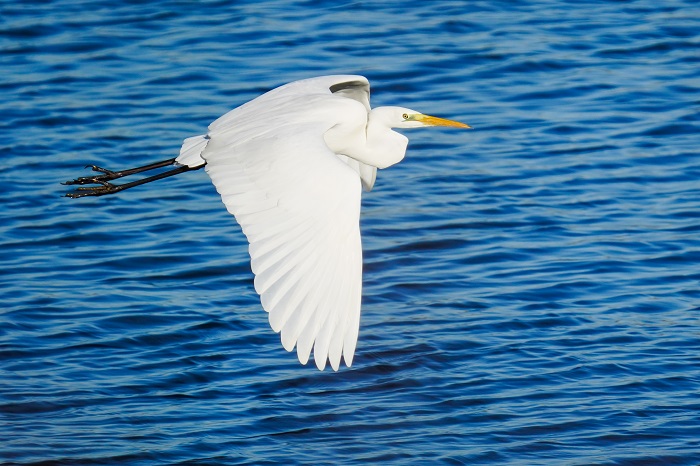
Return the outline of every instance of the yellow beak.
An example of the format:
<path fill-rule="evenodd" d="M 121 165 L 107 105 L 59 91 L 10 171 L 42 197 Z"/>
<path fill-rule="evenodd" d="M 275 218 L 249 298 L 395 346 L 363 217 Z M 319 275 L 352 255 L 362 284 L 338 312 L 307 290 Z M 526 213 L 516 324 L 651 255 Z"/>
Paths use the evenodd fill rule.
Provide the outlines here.
<path fill-rule="evenodd" d="M 472 128 L 469 125 L 459 122 L 427 115 L 416 115 L 416 120 L 426 125 L 431 126 L 442 126 L 449 127 L 468 128 Z"/>

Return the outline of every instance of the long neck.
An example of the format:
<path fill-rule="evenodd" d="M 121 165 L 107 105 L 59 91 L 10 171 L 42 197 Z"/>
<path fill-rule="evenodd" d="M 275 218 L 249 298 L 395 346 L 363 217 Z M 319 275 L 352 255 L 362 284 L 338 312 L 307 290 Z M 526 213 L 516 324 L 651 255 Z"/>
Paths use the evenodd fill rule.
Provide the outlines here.
<path fill-rule="evenodd" d="M 325 133 L 324 138 L 329 148 L 338 154 L 347 156 L 365 164 L 379 168 L 384 168 L 396 164 L 404 158 L 408 140 L 405 136 L 392 130 L 391 125 L 392 109 L 387 107 L 379 107 L 372 110 L 367 117 L 367 123 L 356 114 L 348 113 L 344 121 L 336 124 Z"/>
<path fill-rule="evenodd" d="M 367 154 L 368 164 L 381 168 L 386 168 L 399 162 L 404 158 L 408 142 L 408 139 L 403 135 L 392 130 L 390 126 L 387 109 L 379 107 L 374 109 L 369 113 L 366 131 L 366 140 L 365 149 Z"/>

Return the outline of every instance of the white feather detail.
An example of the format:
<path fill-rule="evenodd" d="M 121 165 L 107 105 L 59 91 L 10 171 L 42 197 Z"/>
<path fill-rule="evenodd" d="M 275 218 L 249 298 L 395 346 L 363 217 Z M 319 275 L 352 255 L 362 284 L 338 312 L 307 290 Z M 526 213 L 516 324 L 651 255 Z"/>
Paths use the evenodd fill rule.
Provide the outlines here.
<path fill-rule="evenodd" d="M 320 93 L 281 106 L 272 113 L 263 114 L 253 113 L 247 104 L 228 113 L 212 124 L 206 140 L 201 138 L 187 144 L 193 152 L 199 143 L 204 145 L 201 158 L 206 161 L 206 169 L 227 208 L 237 219 L 250 244 L 251 267 L 255 275 L 255 289 L 260 294 L 263 308 L 268 312 L 271 328 L 281 334 L 282 345 L 288 352 L 296 348 L 299 361 L 306 365 L 313 349 L 316 366 L 322 370 L 328 362 L 337 371 L 342 358 L 350 366 L 355 351 L 360 315 L 362 258 L 359 220 L 361 191 L 372 187 L 376 169 L 361 166 L 352 159 L 333 153 L 325 143 L 323 136 L 332 118 L 333 108 L 329 105 L 327 118 L 318 112 L 320 102 L 324 96 Z M 301 124 L 291 115 L 302 114 L 305 106 L 314 106 L 316 118 Z M 268 100 L 276 98 L 273 92 L 260 97 Z M 251 128 L 257 131 L 254 138 L 247 132 Z"/>
<path fill-rule="evenodd" d="M 206 146 L 209 141 L 207 135 L 199 135 L 185 139 L 181 148 L 179 156 L 176 159 L 176 163 L 194 168 L 203 165 L 205 162 L 201 155 Z"/>

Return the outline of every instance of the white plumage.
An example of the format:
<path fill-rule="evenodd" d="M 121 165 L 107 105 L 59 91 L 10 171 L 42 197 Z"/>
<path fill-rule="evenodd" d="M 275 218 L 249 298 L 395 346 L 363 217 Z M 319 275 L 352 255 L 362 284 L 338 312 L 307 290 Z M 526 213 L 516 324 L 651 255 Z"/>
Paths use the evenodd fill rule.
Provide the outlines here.
<path fill-rule="evenodd" d="M 361 76 L 327 76 L 294 82 L 275 89 L 225 114 L 210 125 L 206 134 L 186 139 L 175 162 L 182 166 L 172 174 L 204 166 L 229 212 L 235 216 L 248 240 L 255 287 L 273 330 L 281 333 L 282 346 L 290 352 L 296 345 L 299 362 L 306 364 L 313 349 L 316 366 L 323 371 L 327 361 L 337 371 L 342 357 L 349 367 L 352 362 L 359 330 L 362 274 L 362 252 L 359 225 L 361 190 L 372 190 L 377 170 L 397 163 L 404 157 L 408 139 L 390 128 L 395 127 L 448 126 L 469 127 L 461 123 L 428 116 L 402 107 L 381 107 L 370 110 L 368 80 Z M 112 185 L 109 180 L 172 163 L 165 162 L 117 173 L 92 166 L 106 175 L 76 179 L 69 184 L 102 183 L 102 188 L 79 188 L 71 197 L 108 194 L 146 182 L 150 179 L 124 185 Z"/>

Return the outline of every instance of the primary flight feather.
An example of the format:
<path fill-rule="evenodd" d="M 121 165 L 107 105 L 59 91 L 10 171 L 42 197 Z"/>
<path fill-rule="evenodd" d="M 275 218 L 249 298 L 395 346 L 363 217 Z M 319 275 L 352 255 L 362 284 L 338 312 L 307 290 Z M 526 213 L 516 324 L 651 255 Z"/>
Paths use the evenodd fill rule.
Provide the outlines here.
<path fill-rule="evenodd" d="M 206 134 L 185 139 L 177 158 L 123 171 L 111 171 L 92 165 L 93 170 L 103 174 L 78 178 L 65 184 L 99 184 L 94 187 L 81 187 L 66 196 L 73 197 L 98 196 L 114 193 L 161 178 L 204 167 L 230 213 L 234 215 L 248 240 L 255 287 L 273 330 L 280 333 L 283 346 L 289 352 L 296 346 L 299 362 L 306 364 L 313 349 L 315 365 L 322 371 L 328 362 L 337 371 L 342 357 L 347 366 L 351 366 L 358 336 L 360 316 L 362 256 L 359 222 L 362 189 L 371 190 L 375 181 L 377 168 L 385 168 L 402 161 L 409 139 L 391 129 L 430 126 L 470 127 L 462 123 L 429 116 L 401 107 L 369 107 L 369 82 L 362 76 L 344 75 L 319 77 L 293 82 L 274 89 L 225 114 L 210 125 Z M 177 168 L 134 182 L 117 185 L 110 180 L 171 165 Z"/>

